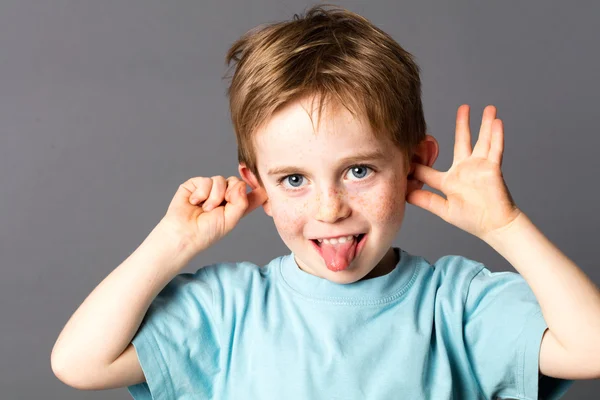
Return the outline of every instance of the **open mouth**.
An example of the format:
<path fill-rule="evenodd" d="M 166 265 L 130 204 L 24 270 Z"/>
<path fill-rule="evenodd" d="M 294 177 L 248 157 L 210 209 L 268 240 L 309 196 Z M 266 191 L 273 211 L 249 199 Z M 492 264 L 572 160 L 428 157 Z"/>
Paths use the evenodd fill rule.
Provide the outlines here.
<path fill-rule="evenodd" d="M 324 260 L 328 269 L 332 271 L 337 272 L 347 269 L 352 262 L 360 253 L 366 241 L 367 233 L 362 233 L 364 234 L 352 235 L 348 238 L 338 238 L 337 242 L 331 243 L 327 245 L 324 239 L 320 243 L 318 239 L 310 239 L 315 250 Z M 328 247 L 334 246 L 335 250 Z M 326 245 L 327 249 L 321 248 Z M 352 241 L 352 243 L 347 242 Z"/>

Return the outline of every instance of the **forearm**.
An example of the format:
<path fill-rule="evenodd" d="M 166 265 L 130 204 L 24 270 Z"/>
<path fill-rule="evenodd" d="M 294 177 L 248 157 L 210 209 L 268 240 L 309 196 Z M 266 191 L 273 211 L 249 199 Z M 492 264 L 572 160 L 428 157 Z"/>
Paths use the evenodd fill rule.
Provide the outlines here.
<path fill-rule="evenodd" d="M 577 354 L 600 354 L 600 291 L 582 270 L 545 237 L 523 212 L 513 222 L 503 229 L 482 239 L 497 251 L 520 273 L 530 286 L 539 303 L 545 320 L 550 330 L 564 348 Z"/>
<path fill-rule="evenodd" d="M 96 287 L 73 314 L 58 337 L 52 352 L 52 363 L 54 367 L 75 370 L 79 368 L 95 369 L 110 365 L 128 346 L 140 325 L 152 301 L 165 286 L 189 261 L 193 256 L 183 242 L 174 235 L 169 233 L 159 223 L 137 249 Z"/>

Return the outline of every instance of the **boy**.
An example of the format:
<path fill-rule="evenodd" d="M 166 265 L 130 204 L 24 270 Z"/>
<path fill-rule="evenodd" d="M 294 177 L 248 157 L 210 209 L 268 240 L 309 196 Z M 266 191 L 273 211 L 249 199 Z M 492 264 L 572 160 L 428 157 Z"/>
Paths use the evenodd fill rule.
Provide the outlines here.
<path fill-rule="evenodd" d="M 52 355 L 52 369 L 63 382 L 80 389 L 127 387 L 135 399 L 422 399 L 559 398 L 575 380 L 600 377 L 600 293 L 584 273 L 544 237 L 514 203 L 502 179 L 503 128 L 493 105 L 485 108 L 477 144 L 471 149 L 468 105 L 458 107 L 453 167 L 443 173 L 431 168 L 438 156 L 438 143 L 427 132 L 421 104 L 419 70 L 411 55 L 366 19 L 342 9 L 319 7 L 310 8 L 305 16 L 250 31 L 231 47 L 226 60 L 238 64 L 229 89 L 232 118 L 238 141 L 239 177 L 192 178 L 180 186 L 162 220 L 136 251 L 96 287 L 70 319 L 57 340 Z M 476 261 L 449 255 L 432 264 L 391 244 L 403 221 L 406 202 L 423 208 L 489 243 L 521 273 L 493 273 Z M 263 268 L 248 262 L 211 264 L 193 274 L 180 272 L 192 258 L 228 234 L 243 216 L 262 205 L 291 253 L 274 259 Z M 421 189 L 424 183 L 445 193 L 446 198 Z"/>

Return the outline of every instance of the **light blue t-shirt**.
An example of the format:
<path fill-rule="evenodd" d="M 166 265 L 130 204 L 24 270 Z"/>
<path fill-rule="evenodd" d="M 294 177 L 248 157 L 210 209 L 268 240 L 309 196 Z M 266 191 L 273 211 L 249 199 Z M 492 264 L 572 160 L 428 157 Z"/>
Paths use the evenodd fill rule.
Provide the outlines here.
<path fill-rule="evenodd" d="M 274 259 L 263 267 L 247 262 L 213 264 L 200 269 L 195 273 L 181 273 L 166 286 L 152 303 L 133 341 L 147 382 L 127 387 L 134 399 L 258 399 L 262 400 L 365 399 L 492 399 L 499 398 L 534 399 L 541 398 L 560 398 L 574 381 L 544 377 L 538 382 L 538 363 L 541 338 L 547 327 L 534 294 L 520 274 L 513 272 L 491 272 L 480 263 L 460 256 L 444 256 L 432 265 L 423 258 L 395 248 L 400 258 L 394 270 L 386 275 L 348 284 L 339 284 L 311 275 L 299 269 L 293 253 Z"/>

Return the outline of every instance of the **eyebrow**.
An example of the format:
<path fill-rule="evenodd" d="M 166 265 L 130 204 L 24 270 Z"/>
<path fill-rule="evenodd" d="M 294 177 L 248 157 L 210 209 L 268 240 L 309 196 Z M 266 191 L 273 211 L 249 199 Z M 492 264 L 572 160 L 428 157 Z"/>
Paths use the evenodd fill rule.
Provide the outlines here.
<path fill-rule="evenodd" d="M 361 152 L 354 155 L 343 158 L 339 160 L 339 164 L 351 164 L 358 163 L 370 160 L 378 160 L 385 159 L 385 155 L 382 151 L 378 150 L 373 150 L 375 151 Z M 278 166 L 280 167 L 275 167 L 268 170 L 268 175 L 291 174 L 300 172 L 304 172 L 302 168 L 297 167 L 293 166 Z"/>

